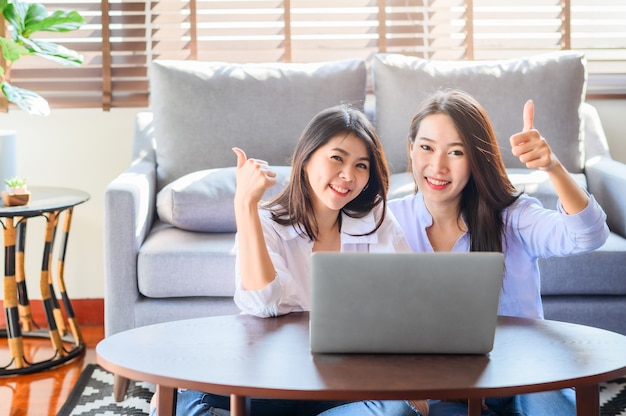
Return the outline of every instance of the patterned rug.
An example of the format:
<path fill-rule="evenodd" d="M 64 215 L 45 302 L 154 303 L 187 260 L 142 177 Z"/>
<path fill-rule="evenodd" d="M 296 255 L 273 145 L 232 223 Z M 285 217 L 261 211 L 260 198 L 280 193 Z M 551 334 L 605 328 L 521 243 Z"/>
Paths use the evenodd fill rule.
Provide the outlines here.
<path fill-rule="evenodd" d="M 149 412 L 149 402 L 155 390 L 154 385 L 147 383 L 131 381 L 125 401 L 117 403 L 113 397 L 113 375 L 94 364 L 89 364 L 83 371 L 66 402 L 56 416 L 147 416 Z M 600 384 L 600 390 L 601 416 L 626 416 L 626 377 Z"/>
<path fill-rule="evenodd" d="M 56 416 L 147 416 L 149 412 L 149 406 L 150 400 L 155 390 L 155 385 L 148 383 L 130 381 L 125 401 L 115 402 L 113 395 L 114 375 L 95 364 L 88 364 L 83 371 L 64 405 L 58 412 Z"/>

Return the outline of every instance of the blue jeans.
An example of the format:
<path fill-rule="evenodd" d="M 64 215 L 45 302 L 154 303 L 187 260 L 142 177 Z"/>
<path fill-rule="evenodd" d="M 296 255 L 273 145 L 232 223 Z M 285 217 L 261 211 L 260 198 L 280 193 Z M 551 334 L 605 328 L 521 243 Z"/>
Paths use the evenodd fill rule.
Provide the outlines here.
<path fill-rule="evenodd" d="M 346 403 L 347 402 L 325 401 L 291 400 L 265 399 L 252 399 L 250 406 L 250 414 L 256 416 L 315 416 L 333 407 Z M 192 416 L 225 416 L 229 415 L 230 403 L 230 397 L 221 395 L 191 390 L 179 390 L 177 396 L 177 415 Z"/>
<path fill-rule="evenodd" d="M 330 409 L 320 414 L 319 416 L 423 416 L 405 401 L 397 400 L 392 401 L 361 401 L 344 404 Z"/>
<path fill-rule="evenodd" d="M 573 389 L 564 389 L 562 390 L 552 391 L 496 398 L 487 398 L 485 402 L 487 408 L 482 411 L 481 416 L 576 416 L 575 399 L 575 393 Z M 467 416 L 468 412 L 468 408 L 466 403 L 429 400 L 430 410 L 429 416 Z"/>
<path fill-rule="evenodd" d="M 361 401 L 357 402 L 325 401 L 295 400 L 263 399 L 252 399 L 250 414 L 256 416 L 343 416 L 351 415 L 358 416 L 382 416 L 386 415 L 399 416 L 422 416 L 417 412 L 405 401 Z M 193 416 L 229 416 L 230 397 L 190 390 L 178 390 L 176 415 Z"/>

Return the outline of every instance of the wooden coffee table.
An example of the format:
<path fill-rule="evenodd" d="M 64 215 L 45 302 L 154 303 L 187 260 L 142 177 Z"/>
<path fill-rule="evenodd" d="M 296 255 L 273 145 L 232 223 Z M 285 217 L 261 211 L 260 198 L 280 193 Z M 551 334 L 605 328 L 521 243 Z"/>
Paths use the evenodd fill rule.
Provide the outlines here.
<path fill-rule="evenodd" d="M 480 415 L 481 397 L 510 395 L 576 387 L 577 416 L 599 415 L 598 383 L 626 375 L 626 337 L 606 330 L 555 321 L 500 317 L 493 351 L 487 355 L 389 355 L 311 354 L 308 343 L 309 319 L 308 313 L 293 313 L 282 317 L 265 319 L 241 315 L 192 319 L 141 327 L 109 336 L 97 345 L 97 362 L 104 368 L 122 377 L 155 383 L 159 394 L 159 415 L 173 414 L 176 388 L 186 388 L 231 396 L 231 416 L 247 415 L 248 397 L 323 400 L 340 400 L 447 399 L 470 398 L 470 416 Z"/>

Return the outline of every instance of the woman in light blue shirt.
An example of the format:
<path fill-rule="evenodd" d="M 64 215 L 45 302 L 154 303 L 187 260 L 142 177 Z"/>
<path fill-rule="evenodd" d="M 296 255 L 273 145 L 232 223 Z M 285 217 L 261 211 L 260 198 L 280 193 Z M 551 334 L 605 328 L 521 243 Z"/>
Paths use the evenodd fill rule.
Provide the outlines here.
<path fill-rule="evenodd" d="M 505 253 L 505 270 L 498 314 L 529 318 L 543 318 L 538 259 L 586 252 L 598 248 L 607 240 L 609 232 L 604 212 L 592 196 L 578 186 L 550 149 L 548 144 L 533 127 L 534 103 L 526 102 L 523 113 L 523 131 L 510 137 L 512 152 L 529 168 L 541 169 L 548 174 L 559 198 L 558 210 L 545 209 L 536 199 L 517 192 L 508 178 L 493 129 L 486 113 L 477 101 L 464 92 L 453 90 L 436 93 L 420 107 L 411 124 L 408 140 L 410 167 L 414 177 L 417 193 L 402 199 L 390 201 L 388 205 L 402 227 L 409 243 L 414 251 L 496 251 Z M 575 415 L 571 390 L 551 393 L 492 399 L 486 399 L 483 415 Z M 467 405 L 463 401 L 455 402 L 430 401 L 430 416 L 453 416 L 467 414 Z"/>

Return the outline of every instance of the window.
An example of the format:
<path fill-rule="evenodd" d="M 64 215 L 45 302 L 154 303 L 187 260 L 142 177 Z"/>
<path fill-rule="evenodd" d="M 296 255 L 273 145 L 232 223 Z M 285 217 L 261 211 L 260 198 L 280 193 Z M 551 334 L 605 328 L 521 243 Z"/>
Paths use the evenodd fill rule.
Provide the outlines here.
<path fill-rule="evenodd" d="M 573 49 L 585 52 L 589 63 L 589 96 L 595 98 L 626 98 L 626 3 L 622 0 L 528 0 L 522 3 L 510 0 L 155 0 L 146 2 L 137 0 L 43 0 L 51 8 L 77 8 L 88 22 L 81 30 L 60 35 L 49 34 L 55 41 L 82 52 L 86 60 L 81 68 L 67 68 L 39 59 L 22 59 L 13 68 L 13 84 L 42 93 L 53 107 L 101 107 L 105 110 L 116 107 L 145 107 L 148 103 L 148 64 L 153 59 L 190 59 L 241 62 L 281 61 L 302 62 L 358 57 L 368 59 L 377 52 L 400 53 L 434 59 L 503 59 L 563 49 Z"/>

